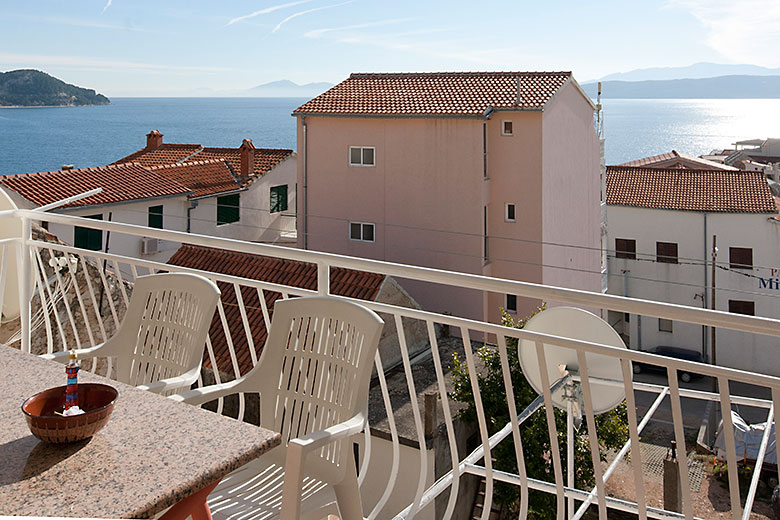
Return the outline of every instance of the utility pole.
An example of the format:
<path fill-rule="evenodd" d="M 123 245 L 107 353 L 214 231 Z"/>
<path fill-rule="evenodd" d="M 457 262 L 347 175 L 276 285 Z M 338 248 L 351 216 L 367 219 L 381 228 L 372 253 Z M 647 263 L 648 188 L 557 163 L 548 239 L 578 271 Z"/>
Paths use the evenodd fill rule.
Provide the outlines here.
<path fill-rule="evenodd" d="M 711 290 L 711 309 L 716 310 L 716 262 L 718 249 L 716 244 L 717 236 L 713 234 L 712 249 L 712 272 L 711 281 L 712 285 Z M 716 352 L 716 327 L 712 326 L 711 329 L 711 365 L 717 365 Z M 718 392 L 718 387 L 717 378 L 713 377 L 712 380 L 712 389 L 713 393 Z"/>

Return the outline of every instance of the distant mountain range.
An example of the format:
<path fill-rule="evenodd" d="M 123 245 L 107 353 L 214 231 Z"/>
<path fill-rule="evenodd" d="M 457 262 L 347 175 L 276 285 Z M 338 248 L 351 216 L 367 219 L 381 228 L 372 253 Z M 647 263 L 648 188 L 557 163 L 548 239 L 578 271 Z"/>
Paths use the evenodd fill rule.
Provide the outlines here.
<path fill-rule="evenodd" d="M 615 73 L 602 77 L 599 81 L 609 81 L 613 80 L 626 81 L 665 80 L 682 79 L 697 79 L 739 75 L 760 76 L 769 76 L 780 75 L 780 67 L 775 69 L 746 64 L 721 64 L 701 62 L 687 66 L 679 67 L 665 67 L 638 69 L 627 72 Z"/>
<path fill-rule="evenodd" d="M 17 106 L 31 107 L 42 106 L 69 106 L 102 105 L 110 104 L 110 100 L 101 94 L 97 94 L 95 90 L 78 87 L 64 82 L 41 71 L 29 69 L 23 69 L 6 72 L 0 72 L 0 107 Z"/>
<path fill-rule="evenodd" d="M 729 99 L 752 98 L 780 98 L 780 70 L 777 75 L 734 75 L 706 78 L 633 81 L 602 81 L 602 98 L 669 99 Z M 595 99 L 597 95 L 597 82 L 583 84 L 582 86 L 586 93 Z"/>
<path fill-rule="evenodd" d="M 262 84 L 241 92 L 243 95 L 263 97 L 315 97 L 332 87 L 333 84 L 325 82 L 318 82 L 299 85 L 289 80 L 280 80 Z"/>

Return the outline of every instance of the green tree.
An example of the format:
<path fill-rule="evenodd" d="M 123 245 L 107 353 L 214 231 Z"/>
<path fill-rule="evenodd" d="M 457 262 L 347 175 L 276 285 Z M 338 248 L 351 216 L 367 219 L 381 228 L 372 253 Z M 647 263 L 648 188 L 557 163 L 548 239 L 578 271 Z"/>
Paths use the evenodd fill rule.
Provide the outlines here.
<path fill-rule="evenodd" d="M 485 365 L 478 377 L 480 393 L 490 435 L 502 429 L 510 420 L 499 351 L 495 346 L 485 345 L 476 351 L 476 355 Z M 554 476 L 546 414 L 540 409 L 519 426 L 527 475 L 532 478 L 553 482 Z M 624 401 L 619 407 L 596 417 L 597 436 L 601 447 L 600 455 L 603 461 L 607 450 L 620 448 L 628 438 L 627 412 Z M 516 414 L 526 408 L 538 396 L 523 376 L 518 357 L 517 339 L 507 338 L 507 355 L 516 405 Z M 454 391 L 449 395 L 453 400 L 469 404 L 460 413 L 460 418 L 467 422 L 476 422 L 477 418 L 467 364 L 455 354 L 453 372 Z M 586 423 L 584 420 L 576 436 L 574 451 L 575 471 L 575 485 L 580 489 L 592 487 L 595 483 Z M 556 497 L 552 494 L 530 491 L 529 497 L 528 517 L 538 519 L 555 518 Z M 516 462 L 513 438 L 511 434 L 492 451 L 495 461 L 493 468 L 517 474 L 518 470 Z M 519 508 L 520 490 L 518 486 L 497 482 L 494 488 L 494 501 L 508 507 L 514 512 Z M 555 408 L 555 416 L 562 467 L 565 474 L 567 464 L 566 413 Z M 530 317 L 516 321 L 502 310 L 502 322 L 505 326 L 523 328 Z M 533 315 L 544 310 L 544 304 Z"/>

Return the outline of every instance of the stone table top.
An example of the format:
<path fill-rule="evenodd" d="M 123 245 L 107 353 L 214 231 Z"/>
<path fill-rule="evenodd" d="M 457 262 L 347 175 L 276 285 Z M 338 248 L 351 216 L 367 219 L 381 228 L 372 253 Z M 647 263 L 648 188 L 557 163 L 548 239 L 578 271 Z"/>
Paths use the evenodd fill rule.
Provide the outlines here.
<path fill-rule="evenodd" d="M 72 444 L 56 445 L 40 442 L 29 431 L 21 407 L 25 399 L 48 388 L 64 385 L 66 378 L 64 365 L 40 358 L 0 344 L 0 365 L 2 369 L 2 383 L 0 387 L 0 515 L 149 518 L 280 444 L 280 435 L 268 430 L 88 373 L 79 373 L 79 381 L 106 383 L 118 389 L 119 396 L 108 424 L 91 439 Z"/>

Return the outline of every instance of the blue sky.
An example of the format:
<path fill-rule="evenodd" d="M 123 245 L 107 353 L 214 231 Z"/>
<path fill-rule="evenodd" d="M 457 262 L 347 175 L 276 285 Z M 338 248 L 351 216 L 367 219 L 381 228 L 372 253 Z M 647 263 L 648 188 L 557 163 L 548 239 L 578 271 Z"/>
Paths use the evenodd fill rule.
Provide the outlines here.
<path fill-rule="evenodd" d="M 109 96 L 193 95 L 201 88 L 219 90 L 244 89 L 273 80 L 289 79 L 299 83 L 322 81 L 337 83 L 351 72 L 473 70 L 572 70 L 581 83 L 615 72 L 658 66 L 684 66 L 695 62 L 746 63 L 780 68 L 780 3 L 776 0 L 630 0 L 591 2 L 578 1 L 404 0 L 240 0 L 220 2 L 192 0 L 44 0 L 2 3 L 0 7 L 0 70 L 35 67 L 75 84 L 92 88 Z"/>

